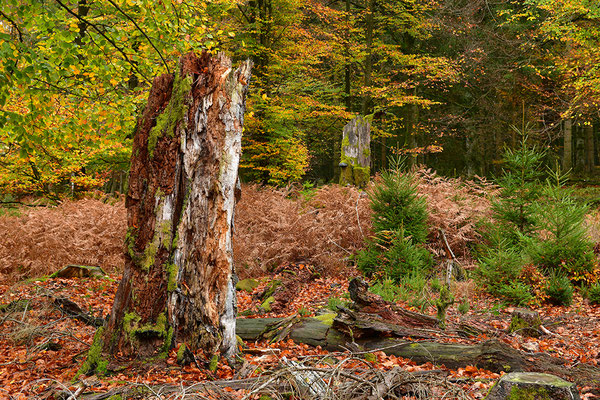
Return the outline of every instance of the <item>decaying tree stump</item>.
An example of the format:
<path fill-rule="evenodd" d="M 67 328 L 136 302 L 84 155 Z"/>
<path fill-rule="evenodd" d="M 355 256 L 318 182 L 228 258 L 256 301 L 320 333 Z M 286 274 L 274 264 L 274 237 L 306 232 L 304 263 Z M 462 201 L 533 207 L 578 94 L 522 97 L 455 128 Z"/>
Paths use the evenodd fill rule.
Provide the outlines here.
<path fill-rule="evenodd" d="M 509 329 L 510 333 L 517 333 L 524 336 L 531 336 L 535 337 L 540 336 L 540 332 L 541 320 L 538 312 L 532 310 L 517 308 L 511 313 L 511 323 Z"/>
<path fill-rule="evenodd" d="M 145 109 L 137 124 L 132 154 L 128 194 L 126 200 L 128 227 L 126 242 L 125 268 L 107 324 L 97 332 L 82 372 L 104 371 L 111 364 L 122 365 L 135 359 L 156 360 L 163 358 L 176 343 L 194 352 L 203 351 L 207 359 L 219 354 L 229 358 L 234 355 L 236 348 L 235 328 L 236 302 L 232 256 L 232 235 L 234 208 L 238 191 L 238 169 L 246 94 L 252 62 L 248 61 L 233 72 L 230 60 L 222 54 L 215 56 L 203 52 L 199 57 L 191 53 L 182 57 L 176 73 L 155 77 Z"/>
<path fill-rule="evenodd" d="M 362 117 L 358 116 L 351 121 L 344 127 L 341 151 L 341 160 L 340 165 L 341 169 L 340 182 L 341 185 L 355 185 L 359 187 L 364 187 L 369 183 L 371 158 L 370 147 L 370 123 Z"/>
<path fill-rule="evenodd" d="M 486 400 L 534 399 L 563 400 L 576 400 L 580 398 L 576 385 L 553 375 L 541 373 L 523 373 L 517 372 L 503 375 L 487 396 Z"/>

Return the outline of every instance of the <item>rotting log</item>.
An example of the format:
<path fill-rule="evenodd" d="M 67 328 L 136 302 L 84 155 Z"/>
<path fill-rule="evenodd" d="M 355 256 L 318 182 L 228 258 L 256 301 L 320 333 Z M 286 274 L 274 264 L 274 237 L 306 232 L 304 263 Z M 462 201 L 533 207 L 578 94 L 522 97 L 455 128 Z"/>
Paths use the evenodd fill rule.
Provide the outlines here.
<path fill-rule="evenodd" d="M 378 335 L 370 337 L 353 338 L 332 326 L 336 314 L 327 314 L 316 317 L 302 319 L 290 329 L 288 337 L 296 342 L 320 347 L 329 351 L 342 351 L 350 349 L 361 351 L 375 351 L 380 350 L 389 355 L 406 358 L 420 364 L 428 362 L 454 369 L 473 365 L 494 372 L 517 372 L 521 371 L 550 373 L 564 378 L 576 383 L 581 387 L 600 387 L 600 368 L 582 362 L 571 367 L 566 360 L 553 357 L 545 353 L 528 354 L 521 352 L 498 340 L 491 340 L 474 344 L 465 344 L 443 343 L 431 341 L 410 341 Z M 265 332 L 282 320 L 281 318 L 261 318 L 259 319 L 238 319 L 236 331 L 241 338 L 248 341 L 261 340 Z M 276 336 L 271 331 L 270 336 Z"/>
<path fill-rule="evenodd" d="M 125 267 L 108 322 L 97 333 L 81 372 L 87 373 L 120 367 L 135 360 L 161 360 L 175 344 L 184 346 L 195 353 L 203 351 L 207 359 L 220 354 L 230 359 L 236 351 L 235 325 L 236 303 L 232 254 L 232 234 L 235 202 L 239 194 L 238 171 L 246 94 L 250 76 L 251 62 L 247 61 L 234 71 L 230 60 L 223 54 L 214 56 L 204 52 L 200 56 L 190 53 L 182 57 L 175 73 L 155 77 L 144 112 L 138 120 L 133 142 L 128 193 L 126 199 L 128 229 L 125 244 Z"/>

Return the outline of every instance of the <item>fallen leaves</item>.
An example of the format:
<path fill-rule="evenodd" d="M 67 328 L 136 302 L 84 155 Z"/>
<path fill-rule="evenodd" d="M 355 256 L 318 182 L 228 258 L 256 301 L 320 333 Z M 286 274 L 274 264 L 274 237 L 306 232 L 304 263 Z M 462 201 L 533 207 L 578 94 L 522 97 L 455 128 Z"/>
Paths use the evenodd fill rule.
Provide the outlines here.
<path fill-rule="evenodd" d="M 34 281 L 10 288 L 2 287 L 1 305 L 25 300 L 27 307 L 2 318 L 2 331 L 9 333 L 0 337 L 0 345 L 4 350 L 0 355 L 0 398 L 6 394 L 26 398 L 43 392 L 60 383 L 68 387 L 73 380 L 91 342 L 95 329 L 65 315 L 52 305 L 49 294 L 63 296 L 73 301 L 92 314 L 98 316 L 108 316 L 120 277 L 114 275 L 103 279 L 49 279 L 45 281 Z M 461 343 L 478 341 L 494 336 L 516 348 L 525 349 L 533 353 L 542 351 L 565 358 L 574 363 L 582 362 L 597 365 L 600 347 L 600 309 L 582 303 L 557 313 L 556 308 L 545 306 L 537 309 L 550 333 L 537 338 L 524 338 L 518 335 L 506 333 L 510 318 L 510 310 L 495 307 L 495 300 L 479 294 L 470 299 L 471 309 L 467 315 L 461 315 L 452 308 L 447 315 L 450 323 L 468 322 L 489 332 L 475 338 L 467 339 L 445 333 L 435 339 L 440 341 Z M 267 370 L 281 367 L 283 358 L 298 362 L 310 362 L 321 369 L 337 365 L 346 370 L 363 370 L 367 367 L 387 371 L 397 368 L 414 373 L 438 370 L 444 371 L 448 378 L 473 398 L 483 398 L 499 375 L 473 366 L 452 370 L 429 363 L 418 365 L 410 360 L 386 355 L 382 352 L 366 353 L 356 358 L 347 353 L 330 353 L 320 348 L 285 340 L 279 343 L 245 343 L 246 350 L 242 355 L 246 363 L 252 366 L 250 376 L 255 376 Z M 94 391 L 105 391 L 131 383 L 150 385 L 173 384 L 190 384 L 211 380 L 231 379 L 236 374 L 228 365 L 220 363 L 215 373 L 190 365 L 183 367 L 176 365 L 176 351 L 172 349 L 163 367 L 150 369 L 144 372 L 125 370 L 114 376 L 98 380 L 87 389 Z M 347 278 L 318 277 L 299 288 L 298 294 L 280 314 L 271 313 L 264 316 L 286 316 L 296 314 L 302 307 L 312 313 L 319 307 L 325 306 L 330 297 L 343 297 L 347 284 Z M 258 299 L 251 294 L 239 290 L 238 299 L 240 310 L 256 308 Z M 247 392 L 230 389 L 225 391 L 236 397 L 242 397 Z M 254 294 L 265 288 L 269 280 L 265 278 Z M 593 388 L 582 388 L 583 398 L 590 399 L 595 397 L 584 394 Z M 299 270 L 306 270 L 306 266 L 299 264 Z"/>

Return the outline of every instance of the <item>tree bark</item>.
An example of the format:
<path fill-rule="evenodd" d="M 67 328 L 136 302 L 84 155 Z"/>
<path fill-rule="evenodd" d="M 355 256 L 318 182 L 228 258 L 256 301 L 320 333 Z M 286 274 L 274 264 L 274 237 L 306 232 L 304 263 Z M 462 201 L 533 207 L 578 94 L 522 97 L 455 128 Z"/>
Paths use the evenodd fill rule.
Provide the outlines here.
<path fill-rule="evenodd" d="M 365 37 L 365 50 L 366 52 L 364 64 L 364 79 L 363 83 L 365 90 L 371 86 L 373 63 L 373 47 L 374 25 L 374 16 L 375 0 L 367 0 L 366 6 Z M 371 94 L 363 94 L 362 113 L 363 115 L 367 115 L 370 113 L 372 106 Z"/>
<path fill-rule="evenodd" d="M 165 357 L 175 344 L 182 344 L 193 352 L 203 351 L 206 358 L 219 354 L 231 359 L 236 349 L 235 326 L 236 306 L 232 252 L 233 217 L 236 198 L 245 98 L 252 64 L 249 60 L 233 73 L 230 59 L 223 55 L 213 56 L 204 52 L 198 57 L 191 53 L 182 57 L 177 72 L 155 77 L 143 115 L 139 119 L 134 139 L 130 173 L 129 190 L 126 200 L 128 227 L 124 273 L 106 326 L 97 333 L 82 372 L 100 372 L 111 364 L 122 365 L 134 360 L 156 360 Z"/>
<path fill-rule="evenodd" d="M 341 165 L 340 184 L 345 185 L 349 184 L 364 188 L 369 183 L 371 162 L 370 137 L 371 126 L 367 119 L 359 116 L 349 122 L 343 129 L 343 136 L 341 148 Z"/>

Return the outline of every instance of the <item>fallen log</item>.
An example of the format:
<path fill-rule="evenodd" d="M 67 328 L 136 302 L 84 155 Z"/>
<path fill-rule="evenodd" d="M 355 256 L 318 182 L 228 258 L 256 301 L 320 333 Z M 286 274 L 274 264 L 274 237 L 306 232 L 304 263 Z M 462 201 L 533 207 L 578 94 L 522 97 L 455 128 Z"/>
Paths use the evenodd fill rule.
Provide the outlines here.
<path fill-rule="evenodd" d="M 327 314 L 316 317 L 301 319 L 291 327 L 285 326 L 289 331 L 288 337 L 296 342 L 320 347 L 329 351 L 344 351 L 350 349 L 364 351 L 382 351 L 387 354 L 409 359 L 419 364 L 430 362 L 436 365 L 444 365 L 449 368 L 454 369 L 469 366 L 474 366 L 494 372 L 544 372 L 559 376 L 574 382 L 581 387 L 600 387 L 600 368 L 584 363 L 570 366 L 566 360 L 553 357 L 545 353 L 539 353 L 532 355 L 526 354 L 498 340 L 490 340 L 475 344 L 440 343 L 433 341 L 409 341 L 396 338 L 379 336 L 354 338 L 336 329 L 333 322 L 336 314 Z M 238 319 L 236 329 L 239 336 L 245 340 L 261 340 L 265 332 L 270 332 L 271 337 L 275 336 L 269 329 L 280 322 L 282 318 L 261 318 L 259 319 Z"/>

